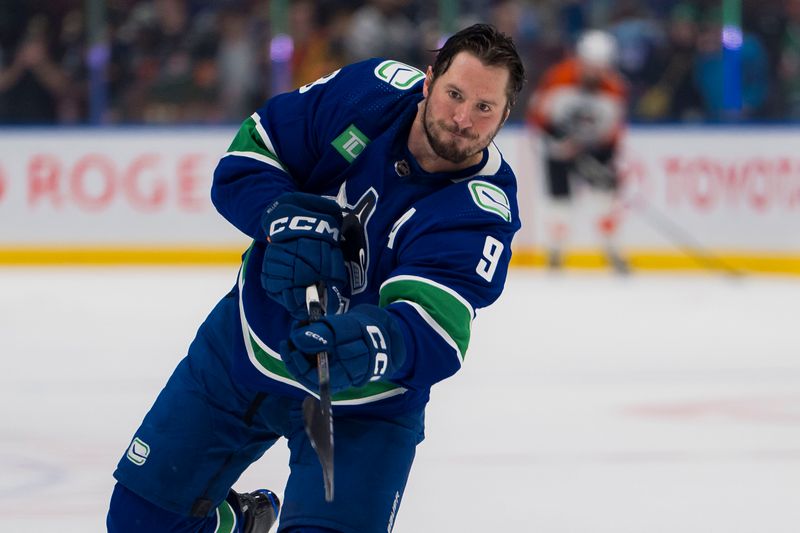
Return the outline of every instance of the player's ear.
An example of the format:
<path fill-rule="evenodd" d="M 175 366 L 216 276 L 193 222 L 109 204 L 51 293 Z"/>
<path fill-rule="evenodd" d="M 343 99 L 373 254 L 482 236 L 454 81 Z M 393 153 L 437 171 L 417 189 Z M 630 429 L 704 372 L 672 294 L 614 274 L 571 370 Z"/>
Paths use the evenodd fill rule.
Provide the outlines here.
<path fill-rule="evenodd" d="M 508 118 L 509 118 L 511 109 L 510 105 L 506 105 L 500 125 L 502 127 L 505 123 Z"/>
<path fill-rule="evenodd" d="M 433 81 L 433 74 L 432 67 L 429 65 L 426 72 L 425 79 L 423 85 L 423 96 L 426 97 L 428 96 L 429 88 Z"/>

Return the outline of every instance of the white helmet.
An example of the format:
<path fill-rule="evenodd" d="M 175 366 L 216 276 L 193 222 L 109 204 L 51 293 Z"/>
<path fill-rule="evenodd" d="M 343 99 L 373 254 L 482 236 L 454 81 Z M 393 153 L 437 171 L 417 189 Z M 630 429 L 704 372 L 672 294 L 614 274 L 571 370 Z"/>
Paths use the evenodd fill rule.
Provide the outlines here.
<path fill-rule="evenodd" d="M 608 68 L 614 65 L 617 59 L 617 44 L 615 38 L 610 34 L 604 31 L 598 30 L 588 30 L 581 35 L 578 40 L 576 46 L 576 54 L 579 60 L 588 66 L 603 68 Z"/>

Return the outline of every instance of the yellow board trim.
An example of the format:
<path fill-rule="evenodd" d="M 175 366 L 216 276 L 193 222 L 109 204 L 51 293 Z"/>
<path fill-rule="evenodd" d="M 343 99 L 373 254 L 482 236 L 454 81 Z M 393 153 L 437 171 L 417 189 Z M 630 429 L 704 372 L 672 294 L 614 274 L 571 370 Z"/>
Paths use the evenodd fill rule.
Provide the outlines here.
<path fill-rule="evenodd" d="M 238 265 L 247 246 L 237 247 L 158 247 L 154 246 L 112 247 L 97 246 L 75 247 L 0 247 L 0 266 L 162 265 Z M 633 271 L 698 271 L 725 270 L 722 264 L 732 269 L 744 272 L 800 275 L 800 254 L 789 254 L 713 251 L 714 256 L 705 261 L 676 251 L 635 249 L 623 251 Z M 570 251 L 564 255 L 564 267 L 568 269 L 598 270 L 609 268 L 604 256 L 600 251 L 587 249 Z M 535 248 L 514 249 L 511 266 L 515 268 L 542 267 L 546 266 L 546 256 L 543 250 Z"/>
<path fill-rule="evenodd" d="M 235 265 L 241 262 L 241 257 L 247 246 L 210 248 L 204 247 L 175 247 L 163 248 L 150 246 L 148 247 L 66 247 L 62 248 L 52 247 L 45 248 L 31 247 L 0 247 L 0 265 L 12 266 L 37 265 L 65 266 L 86 265 L 96 266 L 101 265 L 190 265 L 194 264 L 211 265 Z"/>
<path fill-rule="evenodd" d="M 628 262 L 632 271 L 642 270 L 657 271 L 737 271 L 743 273 L 787 274 L 800 275 L 800 254 L 783 254 L 734 251 L 736 252 L 712 251 L 713 255 L 705 258 L 689 256 L 678 251 L 634 249 L 624 251 L 622 255 Z M 592 270 L 610 268 L 602 252 L 594 250 L 575 250 L 564 254 L 563 261 L 564 268 Z M 546 254 L 542 249 L 525 248 L 514 250 L 511 263 L 511 267 L 544 267 L 546 263 Z"/>

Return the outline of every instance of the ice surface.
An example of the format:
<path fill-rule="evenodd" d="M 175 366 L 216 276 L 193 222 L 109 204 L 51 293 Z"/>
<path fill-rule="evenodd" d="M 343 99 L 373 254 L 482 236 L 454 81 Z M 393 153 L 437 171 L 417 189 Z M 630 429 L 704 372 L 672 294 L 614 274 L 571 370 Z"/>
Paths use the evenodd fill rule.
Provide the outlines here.
<path fill-rule="evenodd" d="M 797 322 L 800 280 L 640 275 L 620 278 L 605 274 L 553 274 L 515 270 L 499 303 L 479 312 L 466 362 L 460 374 L 434 388 L 427 416 L 427 440 L 421 444 L 395 529 L 396 533 L 445 532 L 639 533 L 794 533 L 800 529 L 800 337 Z M 235 268 L 125 268 L 0 269 L 0 407 L 0 532 L 102 532 L 114 467 L 143 415 L 189 344 L 202 318 L 234 282 Z M 266 486 L 281 491 L 288 472 L 286 446 L 278 444 L 237 483 L 241 491 Z"/>

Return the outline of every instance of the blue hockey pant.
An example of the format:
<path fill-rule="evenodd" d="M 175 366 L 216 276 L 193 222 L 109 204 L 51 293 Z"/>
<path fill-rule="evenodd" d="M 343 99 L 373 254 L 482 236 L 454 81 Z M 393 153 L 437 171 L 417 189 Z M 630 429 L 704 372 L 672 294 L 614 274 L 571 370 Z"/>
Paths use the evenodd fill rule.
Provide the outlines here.
<path fill-rule="evenodd" d="M 423 438 L 423 410 L 392 417 L 336 415 L 334 407 L 335 439 L 335 500 L 325 503 L 321 466 L 303 428 L 301 400 L 247 389 L 231 380 L 231 353 L 235 335 L 241 335 L 237 319 L 238 307 L 235 293 L 222 299 L 199 329 L 186 357 L 180 362 L 133 437 L 114 474 L 118 484 L 111 501 L 107 522 L 110 532 L 216 532 L 219 513 L 227 504 L 223 502 L 239 476 L 281 438 L 288 440 L 290 474 L 286 484 L 280 518 L 280 532 L 301 526 L 315 526 L 345 533 L 387 532 L 394 521 L 418 444 Z M 276 490 L 267 479 L 262 486 Z"/>

